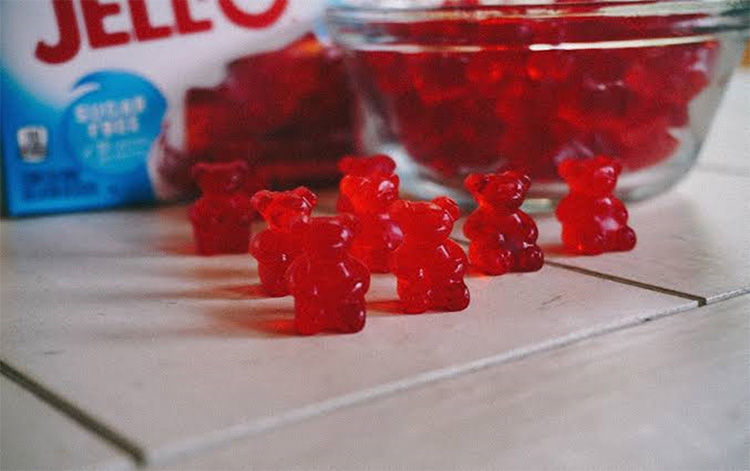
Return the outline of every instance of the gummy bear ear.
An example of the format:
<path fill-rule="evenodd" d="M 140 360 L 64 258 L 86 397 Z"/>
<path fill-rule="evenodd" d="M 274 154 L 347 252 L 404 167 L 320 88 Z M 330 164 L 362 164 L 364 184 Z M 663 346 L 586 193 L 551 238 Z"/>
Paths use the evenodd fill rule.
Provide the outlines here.
<path fill-rule="evenodd" d="M 249 167 L 245 161 L 239 160 L 235 160 L 228 163 L 229 168 L 234 172 L 239 175 L 243 177 L 249 172 Z"/>
<path fill-rule="evenodd" d="M 383 154 L 378 154 L 371 157 L 371 168 L 380 172 L 385 173 L 391 174 L 395 171 L 396 167 L 396 163 L 392 158 L 387 155 Z"/>
<path fill-rule="evenodd" d="M 396 174 L 394 174 L 390 176 L 389 179 L 397 189 L 399 188 L 400 184 L 400 179 L 398 175 Z"/>
<path fill-rule="evenodd" d="M 469 174 L 464 181 L 464 187 L 472 193 L 480 194 L 489 182 L 489 179 L 487 175 L 479 174 Z"/>
<path fill-rule="evenodd" d="M 313 207 L 317 204 L 317 198 L 316 194 L 306 187 L 300 186 L 291 191 L 292 193 L 305 199 L 310 206 Z"/>
<path fill-rule="evenodd" d="M 337 217 L 344 227 L 350 230 L 353 234 L 357 234 L 359 231 L 359 222 L 357 218 L 353 214 L 347 213 L 338 214 Z"/>
<path fill-rule="evenodd" d="M 617 177 L 618 177 L 622 170 L 622 165 L 620 161 L 615 159 L 611 159 L 611 163 L 610 164 L 613 168 Z"/>
<path fill-rule="evenodd" d="M 398 222 L 405 220 L 411 212 L 411 206 L 409 202 L 404 200 L 399 199 L 390 205 L 389 210 L 389 214 Z"/>
<path fill-rule="evenodd" d="M 356 158 L 352 156 L 345 156 L 339 160 L 338 164 L 338 168 L 341 173 L 346 174 L 352 173 L 356 165 L 354 161 Z"/>
<path fill-rule="evenodd" d="M 607 155 L 600 154 L 587 161 L 593 169 L 599 169 L 605 167 L 611 167 L 618 176 L 622 169 L 622 166 L 619 160 L 616 159 Z"/>
<path fill-rule="evenodd" d="M 431 200 L 432 203 L 437 205 L 447 212 L 455 222 L 460 216 L 460 210 L 458 206 L 455 201 L 450 198 L 446 196 L 441 196 Z"/>
<path fill-rule="evenodd" d="M 338 167 L 341 172 L 346 175 L 368 176 L 373 173 L 378 173 L 391 174 L 395 171 L 396 165 L 394 161 L 388 156 L 384 154 L 378 154 L 367 157 L 349 156 L 344 157 L 338 162 Z"/>
<path fill-rule="evenodd" d="M 527 192 L 531 185 L 532 180 L 531 179 L 528 175 L 520 172 L 515 172 L 524 189 L 524 192 Z"/>
<path fill-rule="evenodd" d="M 558 165 L 558 173 L 564 180 L 568 180 L 572 177 L 580 172 L 581 165 L 579 160 L 573 159 L 566 159 Z"/>
<path fill-rule="evenodd" d="M 228 162 L 224 168 L 230 172 L 232 180 L 230 189 L 233 191 L 241 187 L 249 177 L 249 168 L 247 164 L 243 161 L 237 160 L 233 160 L 235 161 Z"/>
<path fill-rule="evenodd" d="M 266 190 L 262 190 L 257 192 L 252 196 L 251 200 L 251 204 L 255 210 L 261 213 L 266 209 L 273 199 L 273 192 Z"/>

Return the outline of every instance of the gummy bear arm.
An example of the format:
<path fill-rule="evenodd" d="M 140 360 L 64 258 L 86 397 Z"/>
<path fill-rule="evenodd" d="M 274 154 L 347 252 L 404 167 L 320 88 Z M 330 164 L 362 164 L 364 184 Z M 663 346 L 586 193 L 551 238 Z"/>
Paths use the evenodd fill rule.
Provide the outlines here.
<path fill-rule="evenodd" d="M 255 211 L 251 203 L 250 198 L 243 194 L 235 195 L 235 203 L 236 207 L 248 213 L 252 213 Z"/>
<path fill-rule="evenodd" d="M 526 213 L 522 211 L 518 211 L 518 215 L 521 221 L 521 225 L 523 229 L 524 235 L 524 240 L 528 242 L 535 242 L 538 237 L 538 228 L 533 218 Z"/>
<path fill-rule="evenodd" d="M 570 209 L 571 203 L 569 197 L 565 197 L 560 201 L 555 209 L 555 214 L 557 219 L 561 221 L 565 220 L 566 216 L 570 213 L 571 207 Z"/>
<path fill-rule="evenodd" d="M 354 209 L 349 198 L 342 194 L 340 194 L 337 203 L 337 212 L 342 213 L 352 213 Z"/>
<path fill-rule="evenodd" d="M 309 269 L 309 263 L 307 259 L 303 257 L 299 257 L 291 263 L 286 271 L 285 276 L 286 281 L 289 292 L 293 295 L 299 292 L 301 287 L 310 276 Z"/>
<path fill-rule="evenodd" d="M 611 209 L 614 219 L 621 223 L 625 224 L 629 217 L 628 211 L 622 201 L 615 197 L 611 197 Z"/>
<path fill-rule="evenodd" d="M 460 272 L 462 275 L 465 271 L 466 267 L 468 263 L 468 258 L 464 250 L 455 242 L 451 240 L 447 240 L 444 245 L 450 256 L 449 261 L 451 263 L 459 262 L 464 267 Z"/>
<path fill-rule="evenodd" d="M 188 208 L 187 214 L 192 224 L 196 225 L 200 225 L 201 220 L 202 218 L 201 209 L 196 202 Z"/>
<path fill-rule="evenodd" d="M 368 273 L 363 277 L 362 284 L 362 291 L 363 295 L 369 291 L 371 278 L 369 273 Z"/>
<path fill-rule="evenodd" d="M 250 203 L 250 199 L 243 195 L 235 195 L 232 204 L 241 222 L 245 223 L 249 223 L 255 211 Z"/>
<path fill-rule="evenodd" d="M 409 247 L 404 247 L 404 243 L 392 253 L 389 261 L 391 270 L 395 276 L 399 278 L 410 279 L 416 278 L 420 276 L 423 267 L 420 263 L 415 261 Z"/>
<path fill-rule="evenodd" d="M 575 224 L 582 223 L 586 223 L 591 217 L 593 209 L 592 202 L 589 198 L 575 194 L 568 194 L 558 205 L 555 211 L 557 219 L 565 223 L 571 223 Z"/>
<path fill-rule="evenodd" d="M 366 265 L 351 256 L 350 260 L 352 271 L 354 274 L 352 278 L 354 282 L 354 287 L 357 289 L 351 294 L 363 295 L 369 291 L 371 278 L 370 272 Z"/>
<path fill-rule="evenodd" d="M 477 210 L 468 217 L 462 229 L 463 233 L 468 239 L 472 240 L 481 237 L 486 231 L 486 226 L 484 223 L 484 219 L 481 214 Z"/>
<path fill-rule="evenodd" d="M 270 230 L 266 229 L 255 235 L 250 241 L 249 250 L 251 255 L 261 262 L 282 262 L 286 257 L 286 252 L 278 235 L 274 233 Z"/>
<path fill-rule="evenodd" d="M 188 212 L 191 220 L 196 226 L 210 226 L 215 224 L 229 216 L 231 217 L 232 213 L 228 204 L 226 198 L 209 198 L 204 196 L 198 199 L 190 208 Z"/>
<path fill-rule="evenodd" d="M 393 221 L 389 217 L 385 224 L 385 228 L 383 238 L 386 246 L 391 250 L 395 249 L 402 242 L 403 238 L 403 233 L 399 225 Z"/>

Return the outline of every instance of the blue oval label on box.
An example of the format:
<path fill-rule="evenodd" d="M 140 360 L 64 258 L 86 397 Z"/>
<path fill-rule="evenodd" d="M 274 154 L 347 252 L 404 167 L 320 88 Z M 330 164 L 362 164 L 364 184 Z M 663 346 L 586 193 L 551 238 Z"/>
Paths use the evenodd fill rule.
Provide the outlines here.
<path fill-rule="evenodd" d="M 166 100 L 160 91 L 149 81 L 135 74 L 119 71 L 100 71 L 82 77 L 74 86 L 74 91 L 81 95 L 66 109 L 63 120 L 63 128 L 70 150 L 86 168 L 103 173 L 126 173 L 144 165 L 152 145 L 159 134 L 166 109 Z"/>

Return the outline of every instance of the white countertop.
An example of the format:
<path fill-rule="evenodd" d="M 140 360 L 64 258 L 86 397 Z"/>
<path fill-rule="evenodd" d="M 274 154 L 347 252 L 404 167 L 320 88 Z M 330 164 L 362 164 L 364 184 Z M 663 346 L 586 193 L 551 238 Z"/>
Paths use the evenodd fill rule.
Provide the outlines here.
<path fill-rule="evenodd" d="M 191 254 L 191 236 L 184 206 L 68 215 L 0 222 L 1 261 L 0 274 L 0 468 L 9 469 L 453 469 L 750 469 L 750 114 L 750 72 L 736 73 L 696 169 L 670 193 L 631 207 L 631 221 L 640 239 L 635 251 L 587 258 L 550 254 L 540 273 L 468 278 L 473 300 L 467 312 L 410 316 L 394 312 L 395 280 L 391 275 L 375 275 L 368 299 L 368 324 L 361 334 L 300 337 L 291 334 L 292 299 L 263 299 L 257 288 L 257 270 L 250 256 L 197 257 Z M 554 245 L 560 230 L 553 218 L 539 220 L 542 245 Z"/>

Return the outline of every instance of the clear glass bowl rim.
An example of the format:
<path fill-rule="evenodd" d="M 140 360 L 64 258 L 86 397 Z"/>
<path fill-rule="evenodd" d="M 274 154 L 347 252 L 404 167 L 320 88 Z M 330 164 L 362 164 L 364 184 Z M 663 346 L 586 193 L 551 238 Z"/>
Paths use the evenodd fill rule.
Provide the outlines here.
<path fill-rule="evenodd" d="M 686 15 L 690 14 L 744 16 L 744 20 L 739 23 L 746 25 L 750 22 L 750 0 L 577 0 L 561 2 L 554 0 L 482 0 L 480 5 L 471 5 L 445 6 L 445 0 L 328 0 L 328 15 L 375 14 L 422 13 L 427 15 L 432 19 L 465 19 L 467 15 L 474 17 L 515 16 L 534 18 L 546 17 L 597 16 L 637 16 Z"/>

